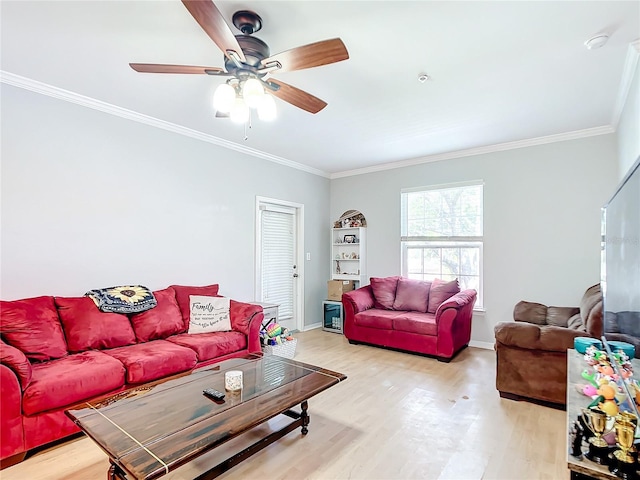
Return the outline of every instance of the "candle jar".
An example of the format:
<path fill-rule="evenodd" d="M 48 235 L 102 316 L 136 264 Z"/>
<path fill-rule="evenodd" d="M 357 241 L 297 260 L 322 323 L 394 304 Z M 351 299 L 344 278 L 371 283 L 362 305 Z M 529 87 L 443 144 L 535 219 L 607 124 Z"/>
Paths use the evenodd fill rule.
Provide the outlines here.
<path fill-rule="evenodd" d="M 243 372 L 238 370 L 233 370 L 225 372 L 225 389 L 228 391 L 238 391 L 242 389 L 243 385 Z"/>

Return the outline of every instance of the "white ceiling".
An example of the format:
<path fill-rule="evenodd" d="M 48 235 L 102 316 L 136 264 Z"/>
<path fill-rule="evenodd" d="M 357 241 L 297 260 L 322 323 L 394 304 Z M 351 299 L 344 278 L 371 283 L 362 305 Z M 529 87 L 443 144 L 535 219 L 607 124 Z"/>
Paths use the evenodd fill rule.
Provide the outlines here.
<path fill-rule="evenodd" d="M 269 124 L 256 119 L 245 141 L 243 127 L 213 116 L 211 100 L 214 89 L 224 78 L 195 75 L 140 74 L 130 69 L 128 62 L 223 66 L 223 55 L 179 1 L 1 1 L 1 66 L 4 82 L 8 78 L 39 82 L 200 132 L 210 141 L 219 141 L 235 148 L 256 150 L 278 161 L 294 162 L 310 170 L 339 176 L 353 170 L 378 168 L 393 162 L 434 158 L 448 153 L 547 136 L 615 126 L 619 112 L 621 86 L 630 43 L 640 38 L 640 1 L 338 1 L 215 1 L 230 25 L 233 12 L 243 9 L 255 10 L 263 19 L 263 29 L 255 35 L 269 44 L 272 54 L 317 41 L 340 36 L 349 50 L 350 60 L 307 70 L 272 75 L 326 101 L 329 105 L 315 116 L 276 99 L 279 119 Z M 597 50 L 587 50 L 583 42 L 601 31 L 611 34 L 607 45 Z M 416 80 L 421 71 L 432 76 L 425 84 Z"/>

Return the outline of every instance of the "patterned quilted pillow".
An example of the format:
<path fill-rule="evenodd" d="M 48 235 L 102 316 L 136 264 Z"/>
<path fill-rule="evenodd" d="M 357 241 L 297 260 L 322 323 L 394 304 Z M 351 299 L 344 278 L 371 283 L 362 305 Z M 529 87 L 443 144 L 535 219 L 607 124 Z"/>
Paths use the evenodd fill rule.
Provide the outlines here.
<path fill-rule="evenodd" d="M 104 312 L 127 314 L 143 312 L 156 306 L 157 302 L 152 292 L 146 287 L 138 285 L 128 285 L 99 289 L 91 290 L 85 294 L 93 300 L 98 308 Z"/>

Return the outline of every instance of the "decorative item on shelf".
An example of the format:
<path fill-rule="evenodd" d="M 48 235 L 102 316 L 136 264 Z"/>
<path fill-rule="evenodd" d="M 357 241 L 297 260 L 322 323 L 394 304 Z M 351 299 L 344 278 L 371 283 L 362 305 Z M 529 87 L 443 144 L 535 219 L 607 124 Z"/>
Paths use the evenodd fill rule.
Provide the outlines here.
<path fill-rule="evenodd" d="M 336 274 L 340 274 L 341 272 L 340 262 L 338 261 L 336 261 Z"/>
<path fill-rule="evenodd" d="M 351 228 L 366 227 L 367 223 L 365 218 L 363 214 L 357 210 L 347 210 L 341 215 L 340 219 L 334 222 L 334 228 Z"/>
<path fill-rule="evenodd" d="M 350 258 L 353 259 L 357 259 L 359 258 L 357 253 L 356 252 L 352 252 Z"/>
<path fill-rule="evenodd" d="M 588 441 L 589 449 L 585 456 L 596 463 L 605 465 L 608 457 L 608 442 L 602 437 L 613 430 L 613 425 L 608 426 L 607 418 L 607 414 L 601 410 L 586 408 L 582 410 L 582 417 L 584 425 L 588 428 L 593 435 Z"/>
<path fill-rule="evenodd" d="M 350 244 L 357 243 L 357 239 L 356 235 L 344 235 L 344 243 L 348 243 Z"/>

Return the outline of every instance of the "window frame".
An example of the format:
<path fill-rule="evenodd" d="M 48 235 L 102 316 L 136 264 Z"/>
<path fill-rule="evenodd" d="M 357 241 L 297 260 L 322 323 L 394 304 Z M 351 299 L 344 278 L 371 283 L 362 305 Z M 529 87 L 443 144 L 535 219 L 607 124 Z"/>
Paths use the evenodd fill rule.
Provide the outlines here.
<path fill-rule="evenodd" d="M 415 248 L 423 248 L 471 247 L 479 248 L 477 301 L 474 307 L 475 311 L 484 311 L 483 283 L 484 273 L 483 257 L 484 243 L 484 183 L 481 179 L 474 181 L 434 185 L 401 189 L 401 234 L 400 238 L 401 256 L 401 275 L 409 278 L 408 265 L 408 250 Z M 482 210 L 481 219 L 482 235 L 476 236 L 417 236 L 413 237 L 406 234 L 408 226 L 407 195 L 411 193 L 469 187 L 482 186 Z"/>

